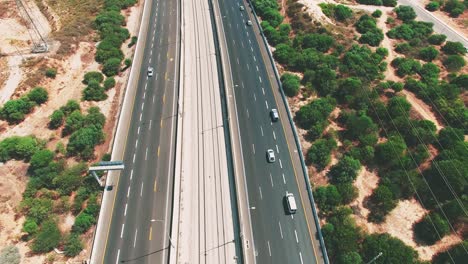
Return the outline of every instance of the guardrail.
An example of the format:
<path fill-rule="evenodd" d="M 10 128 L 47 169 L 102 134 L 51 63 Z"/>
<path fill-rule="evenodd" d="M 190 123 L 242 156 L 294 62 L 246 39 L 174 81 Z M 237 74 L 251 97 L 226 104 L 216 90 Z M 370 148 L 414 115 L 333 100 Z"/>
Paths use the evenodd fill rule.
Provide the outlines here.
<path fill-rule="evenodd" d="M 310 184 L 306 165 L 305 164 L 304 158 L 301 145 L 299 139 L 292 116 L 290 111 L 289 104 L 283 90 L 278 71 L 272 54 L 269 48 L 268 42 L 264 34 L 257 15 L 252 0 L 246 0 L 248 1 L 255 19 L 255 21 L 259 29 L 261 36 L 269 57 L 279 88 L 282 100 L 286 107 L 286 111 L 288 116 L 288 120 L 292 128 L 293 133 L 296 145 L 299 151 L 299 155 L 307 190 L 313 213 L 314 219 L 317 229 L 320 244 L 325 264 L 329 264 L 328 256 L 323 238 L 320 227 L 320 225 Z"/>

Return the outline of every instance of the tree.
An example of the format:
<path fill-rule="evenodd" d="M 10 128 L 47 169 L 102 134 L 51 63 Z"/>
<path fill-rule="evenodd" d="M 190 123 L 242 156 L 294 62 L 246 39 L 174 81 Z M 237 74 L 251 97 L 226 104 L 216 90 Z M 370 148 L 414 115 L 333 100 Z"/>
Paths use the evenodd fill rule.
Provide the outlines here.
<path fill-rule="evenodd" d="M 456 159 L 446 160 L 437 161 L 433 162 L 431 168 L 427 170 L 424 174 L 426 179 L 439 201 L 441 202 L 453 199 L 453 195 L 452 192 L 460 196 L 466 193 L 466 186 L 468 186 L 468 164 Z M 449 183 L 451 188 L 447 187 Z"/>
<path fill-rule="evenodd" d="M 396 96 L 391 98 L 388 102 L 387 107 L 388 112 L 392 118 L 404 117 L 409 116 L 409 112 L 411 109 L 411 104 L 407 101 L 405 97 L 400 96 Z"/>
<path fill-rule="evenodd" d="M 35 87 L 27 94 L 27 98 L 38 105 L 40 105 L 44 103 L 48 100 L 48 93 L 44 88 L 40 87 Z"/>
<path fill-rule="evenodd" d="M 272 9 L 268 9 L 263 13 L 262 18 L 262 19 L 268 21 L 273 28 L 275 28 L 279 26 L 280 25 L 284 18 L 279 12 L 278 10 Z"/>
<path fill-rule="evenodd" d="M 326 52 L 334 45 L 335 41 L 333 37 L 327 34 L 322 34 L 310 33 L 312 34 L 307 34 L 303 36 L 302 43 L 302 48 L 305 49 L 309 48 L 313 48 L 321 52 Z"/>
<path fill-rule="evenodd" d="M 72 227 L 72 232 L 79 234 L 82 233 L 86 232 L 96 221 L 94 217 L 88 214 L 85 213 L 81 213 L 75 218 L 75 222 L 73 226 Z"/>
<path fill-rule="evenodd" d="M 452 17 L 457 17 L 463 13 L 465 9 L 465 8 L 464 4 L 457 0 L 447 0 L 444 6 L 444 11 L 448 12 Z"/>
<path fill-rule="evenodd" d="M 0 142 L 0 161 L 3 162 L 10 160 L 10 159 L 23 160 L 29 161 L 32 155 L 38 151 L 41 148 L 40 143 L 35 137 L 31 136 L 20 137 L 18 136 L 11 136 L 13 137 L 6 138 Z"/>
<path fill-rule="evenodd" d="M 439 9 L 440 7 L 440 6 L 439 2 L 433 1 L 430 2 L 425 6 L 426 10 L 433 12 Z"/>
<path fill-rule="evenodd" d="M 420 75 L 423 81 L 427 83 L 431 83 L 432 80 L 437 80 L 439 77 L 440 70 L 438 66 L 433 63 L 429 62 L 429 63 L 424 64 L 419 72 Z"/>
<path fill-rule="evenodd" d="M 364 114 L 358 116 L 355 114 L 350 114 L 346 119 L 345 124 L 347 128 L 345 132 L 345 136 L 351 140 L 357 139 L 364 145 L 374 145 L 377 141 L 377 125 L 373 122 L 371 118 Z"/>
<path fill-rule="evenodd" d="M 65 256 L 69 257 L 73 257 L 77 255 L 82 251 L 83 247 L 83 245 L 78 235 L 73 233 L 68 235 L 65 242 L 64 249 Z"/>
<path fill-rule="evenodd" d="M 363 262 L 361 257 L 358 252 L 353 251 L 343 254 L 339 255 L 339 256 L 336 263 L 339 264 L 362 264 Z"/>
<path fill-rule="evenodd" d="M 325 186 L 321 186 L 315 189 L 314 196 L 316 198 L 317 204 L 321 211 L 323 212 L 327 212 L 331 210 L 340 204 L 342 200 L 342 198 L 334 185 L 329 185 Z"/>
<path fill-rule="evenodd" d="M 354 102 L 355 96 L 361 89 L 363 85 L 361 80 L 355 77 L 350 77 L 348 78 L 339 80 L 338 84 L 338 88 L 335 93 L 335 97 L 342 103 L 350 103 Z"/>
<path fill-rule="evenodd" d="M 287 44 L 278 44 L 276 47 L 275 51 L 273 53 L 275 59 L 280 63 L 286 65 L 290 65 L 296 54 L 296 50 L 289 45 Z"/>
<path fill-rule="evenodd" d="M 331 138 L 332 139 L 319 139 L 315 141 L 315 142 L 309 150 L 307 154 L 307 157 L 308 161 L 312 163 L 317 169 L 319 171 L 323 170 L 330 162 L 331 160 L 330 154 L 331 156 L 331 151 L 336 148 L 336 142 L 335 140 Z"/>
<path fill-rule="evenodd" d="M 440 45 L 445 42 L 446 38 L 446 36 L 442 34 L 434 34 L 430 36 L 429 35 L 428 41 L 430 44 L 435 45 Z"/>
<path fill-rule="evenodd" d="M 390 137 L 388 141 L 377 145 L 375 155 L 376 160 L 379 164 L 386 165 L 399 164 L 399 159 L 403 156 L 405 149 L 406 151 L 406 146 L 403 140 L 399 137 Z"/>
<path fill-rule="evenodd" d="M 17 247 L 12 245 L 8 246 L 7 246 L 1 250 L 0 255 L 0 264 L 20 264 L 21 260 L 21 256 Z"/>
<path fill-rule="evenodd" d="M 300 78 L 297 76 L 293 74 L 288 73 L 284 73 L 281 77 L 282 87 L 286 95 L 290 97 L 296 96 L 298 94 L 300 83 Z"/>
<path fill-rule="evenodd" d="M 438 54 L 439 54 L 438 50 L 431 46 L 428 47 L 424 48 L 422 48 L 419 52 L 419 57 L 425 61 L 429 62 L 437 58 Z"/>
<path fill-rule="evenodd" d="M 100 86 L 99 82 L 93 79 L 88 82 L 88 86 L 83 90 L 83 100 L 90 101 L 101 101 L 107 99 L 107 95 L 105 94 L 105 90 L 104 88 Z"/>
<path fill-rule="evenodd" d="M 423 241 L 429 245 L 433 245 L 434 244 L 446 235 L 450 233 L 449 223 L 437 213 L 432 212 L 428 214 L 419 222 L 414 225 L 414 231 L 415 235 L 419 240 Z"/>
<path fill-rule="evenodd" d="M 444 66 L 450 71 L 459 71 L 460 69 L 466 65 L 464 58 L 458 55 L 449 55 L 443 62 Z"/>
<path fill-rule="evenodd" d="M 446 43 L 441 49 L 445 54 L 450 55 L 465 55 L 467 51 L 466 50 L 462 43 L 458 42 L 454 42 L 448 41 Z"/>
<path fill-rule="evenodd" d="M 344 183 L 342 184 L 337 184 L 336 187 L 342 199 L 341 203 L 344 204 L 348 204 L 350 203 L 358 197 L 358 189 L 351 183 Z"/>
<path fill-rule="evenodd" d="M 465 240 L 453 246 L 449 249 L 445 251 L 441 252 L 434 256 L 433 261 L 433 263 L 437 264 L 458 263 L 464 263 L 466 260 L 466 248 L 468 248 L 468 240 Z"/>
<path fill-rule="evenodd" d="M 67 146 L 67 155 L 77 155 L 82 158 L 86 160 L 91 159 L 94 154 L 94 147 L 98 144 L 102 143 L 104 140 L 104 134 L 101 129 L 95 126 L 91 126 L 80 129 L 72 134 L 70 138 L 69 142 Z"/>
<path fill-rule="evenodd" d="M 92 72 L 87 72 L 84 76 L 84 78 L 82 82 L 85 84 L 90 84 L 88 83 L 92 80 L 99 82 L 97 83 L 101 83 L 102 82 L 104 78 L 103 74 L 97 71 L 90 71 Z"/>
<path fill-rule="evenodd" d="M 326 96 L 334 93 L 337 87 L 337 75 L 336 71 L 327 67 L 320 67 L 316 72 L 316 76 L 314 81 L 313 84 L 315 87 L 317 91 L 320 96 Z"/>
<path fill-rule="evenodd" d="M 34 103 L 30 101 L 27 97 L 23 97 L 19 99 L 11 100 L 7 101 L 1 109 L 0 107 L 0 118 L 4 120 L 8 121 L 9 124 L 15 124 L 20 122 L 24 120 L 26 114 L 30 113 L 34 105 Z"/>
<path fill-rule="evenodd" d="M 452 148 L 456 146 L 458 142 L 463 142 L 464 136 L 464 131 L 460 129 L 447 126 L 441 130 L 440 131 L 438 136 L 438 140 L 441 145 L 442 150 L 443 149 Z"/>
<path fill-rule="evenodd" d="M 408 6 L 401 5 L 394 9 L 394 10 L 397 14 L 397 18 L 405 22 L 408 22 L 413 20 L 416 18 L 416 14 L 412 7 Z"/>
<path fill-rule="evenodd" d="M 88 114 L 85 116 L 83 124 L 85 126 L 94 126 L 99 128 L 103 128 L 105 123 L 106 118 L 105 118 L 104 114 L 101 113 L 99 107 L 92 107 L 88 109 Z"/>
<path fill-rule="evenodd" d="M 397 4 L 397 0 L 382 0 L 383 5 L 389 7 L 395 7 Z"/>
<path fill-rule="evenodd" d="M 309 129 L 310 128 L 317 123 L 325 121 L 328 117 L 328 116 L 333 110 L 336 104 L 332 98 L 328 97 L 326 98 L 319 98 L 304 106 L 300 108 L 296 115 L 296 120 L 299 126 L 305 129 Z"/>
<path fill-rule="evenodd" d="M 50 220 L 43 223 L 40 230 L 35 239 L 31 247 L 34 253 L 44 253 L 50 251 L 59 245 L 61 239 L 61 235 L 60 231 L 57 226 L 56 221 Z"/>
<path fill-rule="evenodd" d="M 120 70 L 120 67 L 121 59 L 117 58 L 110 58 L 104 63 L 102 72 L 108 77 L 110 77 L 118 74 Z"/>
<path fill-rule="evenodd" d="M 351 157 L 346 155 L 335 165 L 331 167 L 330 172 L 329 170 L 328 175 L 332 180 L 332 182 L 337 183 L 351 183 L 356 179 L 358 171 L 360 170 L 361 166 L 359 160 L 357 160 Z"/>
<path fill-rule="evenodd" d="M 416 251 L 409 246 L 405 245 L 402 241 L 387 234 L 372 234 L 367 236 L 366 237 L 362 245 L 362 255 L 364 263 L 368 262 L 381 252 L 382 252 L 382 256 L 379 258 L 378 263 L 385 264 L 393 264 L 397 263 L 402 264 L 410 264 L 417 263 L 418 255 Z"/>
<path fill-rule="evenodd" d="M 394 195 L 388 187 L 384 185 L 379 185 L 374 191 L 370 198 L 370 202 L 371 212 L 368 217 L 369 221 L 375 222 L 379 223 L 384 221 L 386 214 L 395 208 L 397 204 L 394 199 Z"/>

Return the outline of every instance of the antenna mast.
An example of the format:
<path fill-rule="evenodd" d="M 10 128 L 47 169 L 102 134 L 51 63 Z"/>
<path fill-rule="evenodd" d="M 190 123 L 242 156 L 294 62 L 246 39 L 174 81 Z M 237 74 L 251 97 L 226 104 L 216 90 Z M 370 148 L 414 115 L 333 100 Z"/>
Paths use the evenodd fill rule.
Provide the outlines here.
<path fill-rule="evenodd" d="M 28 29 L 30 32 L 30 36 L 33 43 L 32 53 L 43 53 L 48 51 L 48 46 L 46 41 L 41 34 L 39 30 L 30 13 L 28 12 L 26 7 L 22 0 L 15 0 L 20 13 L 24 19 L 28 22 Z"/>

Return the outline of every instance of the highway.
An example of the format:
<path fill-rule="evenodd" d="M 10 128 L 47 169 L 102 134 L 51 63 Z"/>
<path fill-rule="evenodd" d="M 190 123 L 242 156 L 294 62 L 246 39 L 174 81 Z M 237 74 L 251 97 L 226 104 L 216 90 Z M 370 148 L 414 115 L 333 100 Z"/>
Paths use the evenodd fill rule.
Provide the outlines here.
<path fill-rule="evenodd" d="M 174 203 L 174 212 L 172 236 L 176 248 L 171 252 L 170 263 L 206 263 L 210 264 L 227 263 L 235 263 L 240 250 L 234 234 L 234 226 L 235 208 L 232 203 L 232 195 L 228 162 L 223 113 L 221 103 L 221 91 L 211 17 L 208 1 L 187 0 L 182 2 L 181 11 L 182 18 L 181 45 L 180 114 L 178 118 L 178 135 L 176 155 L 175 176 Z"/>
<path fill-rule="evenodd" d="M 433 14 L 425 9 L 418 1 L 404 0 L 398 0 L 399 5 L 407 5 L 413 7 L 413 8 L 417 15 L 417 20 L 419 20 L 434 23 L 434 31 L 440 34 L 443 34 L 447 36 L 447 40 L 452 41 L 456 41 L 461 42 L 468 49 L 468 39 L 464 36 L 438 18 Z"/>
<path fill-rule="evenodd" d="M 286 110 L 279 93 L 273 70 L 269 61 L 257 27 L 247 4 L 239 0 L 232 1 L 222 0 L 219 2 L 233 82 L 243 156 L 254 241 L 254 247 L 257 263 L 322 263 L 323 261 L 316 234 L 317 230 L 314 221 L 297 149 L 295 145 L 291 127 L 287 120 Z M 293 215 L 287 215 L 284 197 L 287 191 L 295 195 L 299 210 Z M 266 162 L 266 149 L 274 149 L 276 157 L 276 162 L 271 164 Z M 272 123 L 269 114 L 272 108 L 278 108 L 280 115 L 280 121 Z M 253 26 L 245 25 L 249 19 L 253 22 Z M 245 6 L 245 11 L 240 11 L 240 5 Z"/>
<path fill-rule="evenodd" d="M 119 138 L 115 140 L 126 140 L 124 156 L 125 170 L 121 172 L 117 182 L 113 188 L 116 193 L 112 206 L 112 216 L 105 244 L 104 258 L 101 263 L 167 263 L 171 246 L 169 237 L 172 205 L 172 192 L 174 165 L 176 123 L 178 92 L 180 26 L 179 25 L 179 5 L 177 0 L 162 1 L 158 0 L 153 1 L 149 0 L 150 19 L 146 37 L 137 41 L 146 41 L 141 68 L 138 79 L 138 85 L 131 115 L 130 127 L 127 138 Z M 154 68 L 154 74 L 151 78 L 147 76 L 148 65 Z"/>

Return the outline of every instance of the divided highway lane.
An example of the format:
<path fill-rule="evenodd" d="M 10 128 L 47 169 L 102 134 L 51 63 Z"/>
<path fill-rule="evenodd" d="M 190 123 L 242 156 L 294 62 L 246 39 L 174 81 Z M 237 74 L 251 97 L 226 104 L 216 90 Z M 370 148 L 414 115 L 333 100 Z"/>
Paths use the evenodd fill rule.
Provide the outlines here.
<path fill-rule="evenodd" d="M 272 108 L 277 108 L 277 99 L 272 90 L 278 86 L 271 84 L 270 79 L 274 81 L 274 75 L 269 76 L 264 63 L 269 63 L 261 52 L 255 32 L 252 27 L 247 26 L 249 8 L 245 7 L 245 11 L 240 11 L 240 6 L 245 4 L 241 1 L 220 0 L 220 6 L 233 78 L 236 101 L 238 111 L 240 131 L 251 211 L 254 242 L 258 263 L 323 263 L 319 250 L 319 244 L 315 237 L 316 230 L 311 213 L 310 203 L 303 191 L 299 192 L 298 185 L 304 188 L 304 183 L 299 183 L 302 177 L 302 170 L 293 159 L 290 150 L 297 158 L 297 150 L 293 144 L 291 150 L 286 139 L 286 132 L 282 125 L 289 126 L 285 112 L 280 110 L 281 119 L 273 124 L 268 114 Z M 294 193 L 299 208 L 296 214 L 291 216 L 285 213 L 286 205 L 284 199 L 286 191 Z M 266 162 L 266 149 L 274 149 L 277 161 L 271 165 Z"/>
<path fill-rule="evenodd" d="M 173 179 L 175 136 L 175 120 L 177 101 L 179 55 L 178 51 L 179 39 L 179 9 L 177 0 L 162 1 L 158 0 L 150 3 L 151 12 L 142 65 L 132 115 L 130 130 L 127 138 L 124 159 L 126 167 L 120 176 L 117 186 L 117 193 L 113 206 L 113 213 L 106 245 L 104 263 L 165 263 L 168 259 L 170 247 L 169 233 L 172 204 L 172 189 Z M 147 76 L 147 66 L 154 67 L 154 74 L 151 78 Z"/>

